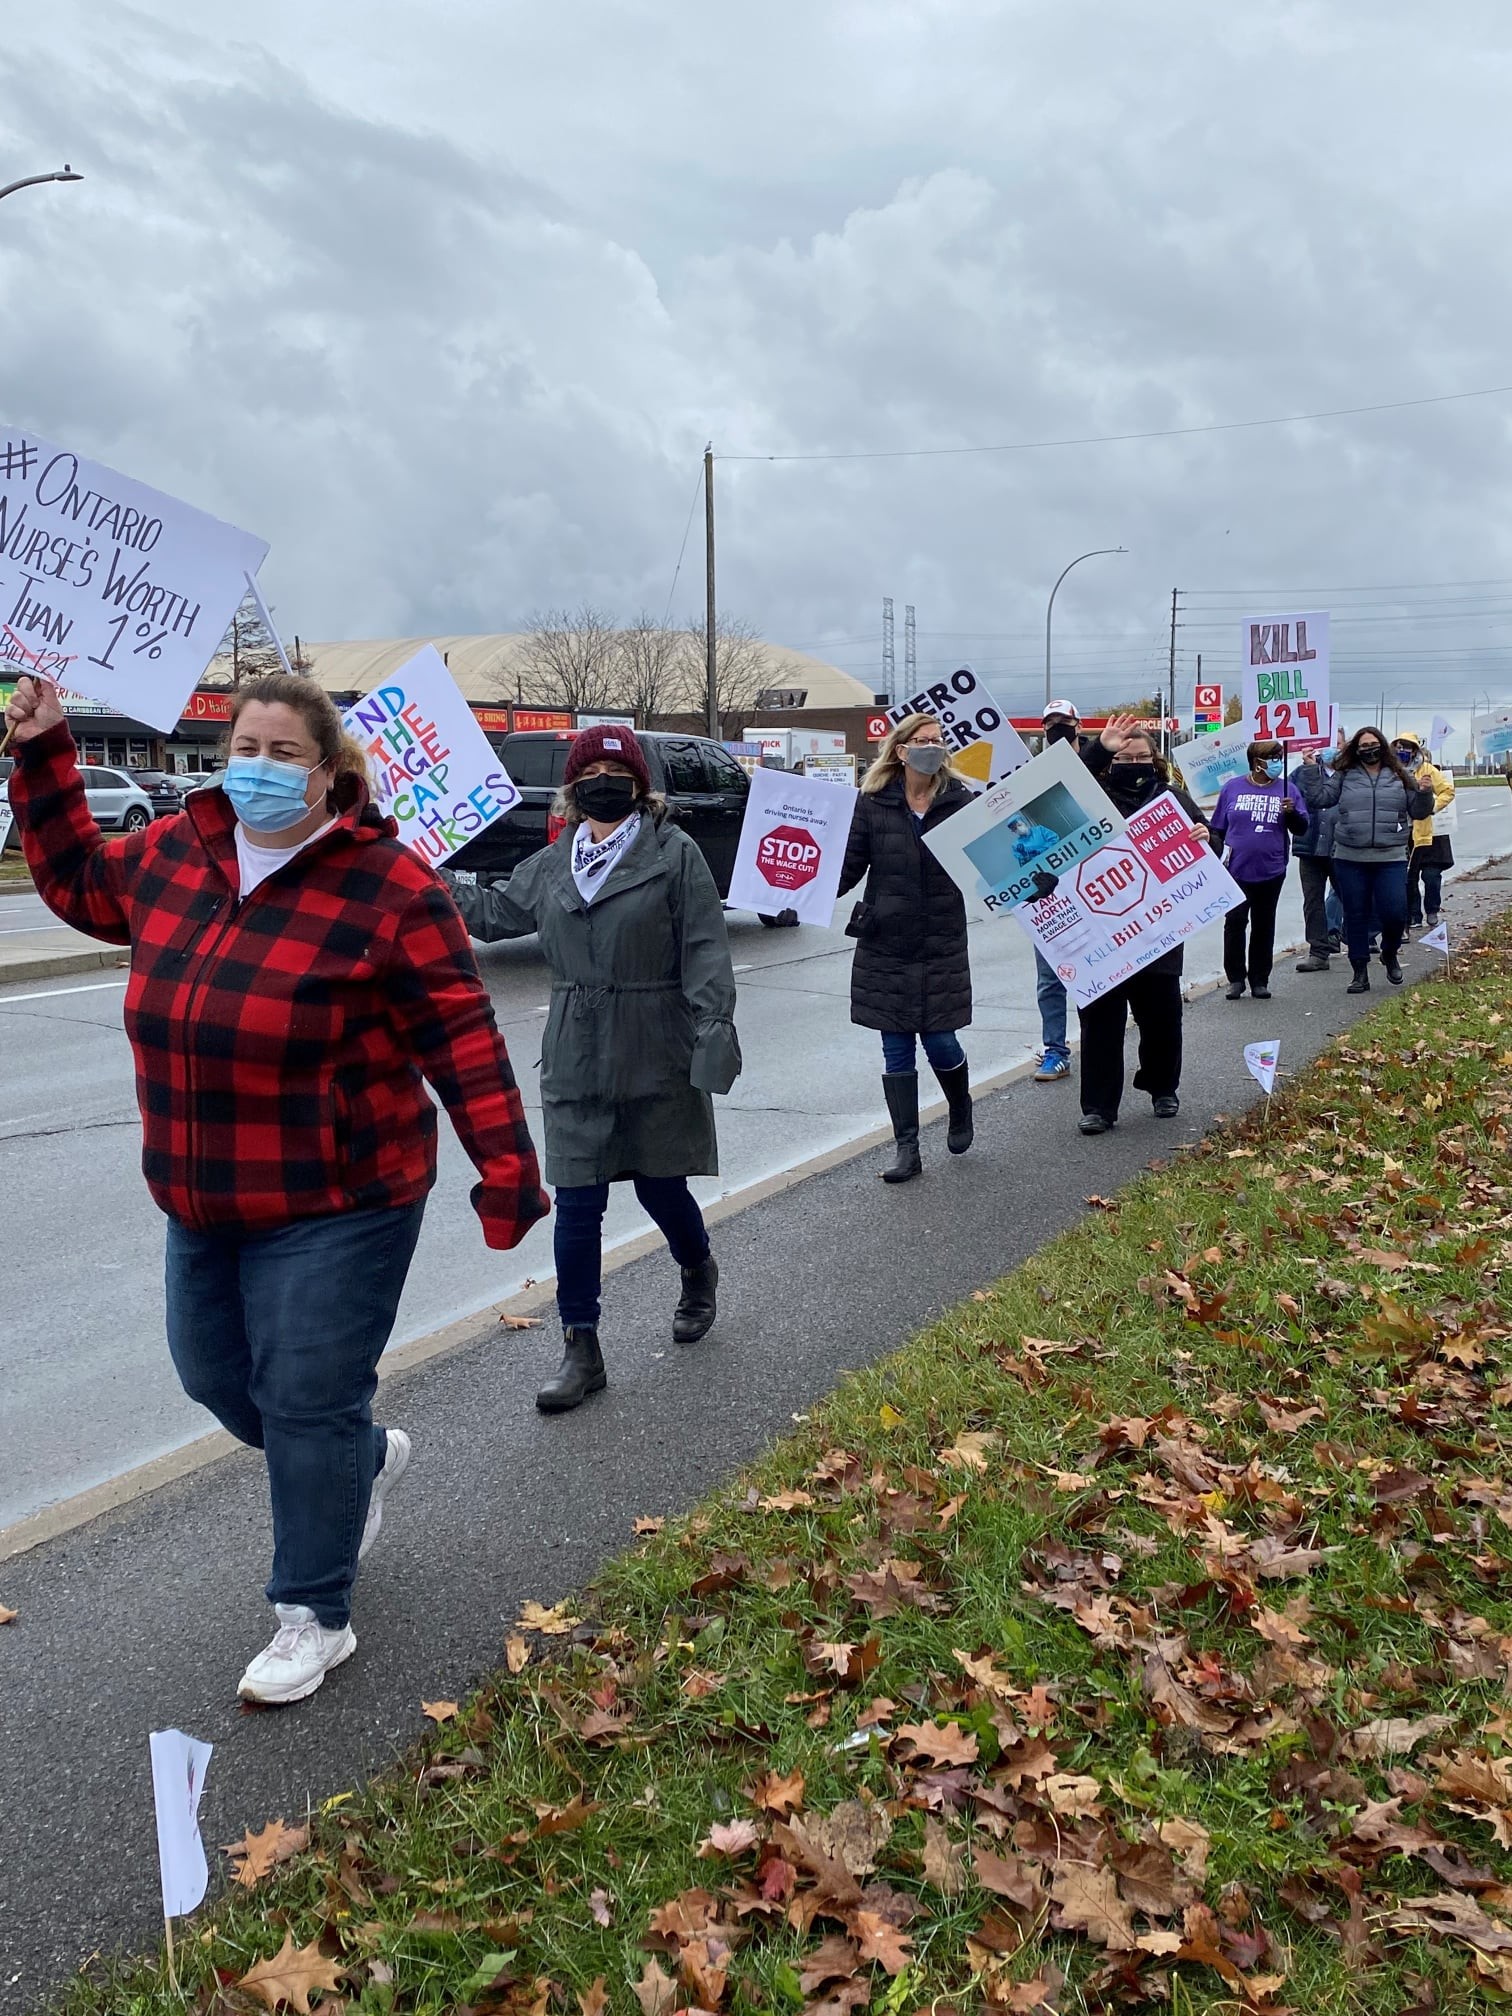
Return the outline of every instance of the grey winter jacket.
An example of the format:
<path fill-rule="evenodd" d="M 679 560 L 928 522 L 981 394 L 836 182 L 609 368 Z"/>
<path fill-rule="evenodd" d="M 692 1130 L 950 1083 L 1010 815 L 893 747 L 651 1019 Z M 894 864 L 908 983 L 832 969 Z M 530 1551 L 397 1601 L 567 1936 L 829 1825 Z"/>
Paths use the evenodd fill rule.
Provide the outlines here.
<path fill-rule="evenodd" d="M 591 906 L 585 905 L 571 874 L 572 830 L 518 867 L 506 885 L 477 889 L 443 874 L 472 936 L 486 942 L 538 932 L 553 983 L 543 1040 L 541 1079 L 547 1181 L 554 1185 L 590 1185 L 636 1175 L 664 1177 L 719 1173 L 711 1094 L 728 1092 L 743 1062 L 733 1021 L 736 993 L 720 898 L 699 848 L 671 822 L 646 819 Z"/>
<path fill-rule="evenodd" d="M 1318 764 L 1303 764 L 1294 775 L 1311 812 L 1337 808 L 1333 829 L 1333 857 L 1365 863 L 1405 860 L 1415 819 L 1430 816 L 1433 808 L 1433 790 L 1407 788 L 1393 771 L 1383 766 L 1374 777 L 1361 765 L 1326 771 Z"/>

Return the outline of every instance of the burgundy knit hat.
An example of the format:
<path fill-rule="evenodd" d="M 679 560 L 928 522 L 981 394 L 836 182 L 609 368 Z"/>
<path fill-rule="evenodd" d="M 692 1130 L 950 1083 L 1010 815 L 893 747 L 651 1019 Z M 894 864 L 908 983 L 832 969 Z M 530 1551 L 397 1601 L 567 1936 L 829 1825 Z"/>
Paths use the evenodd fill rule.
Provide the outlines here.
<path fill-rule="evenodd" d="M 627 726 L 602 724 L 584 729 L 577 734 L 568 755 L 563 783 L 570 787 L 587 767 L 600 760 L 609 760 L 622 765 L 635 776 L 641 797 L 650 795 L 652 788 L 650 773 L 643 750 L 633 729 Z"/>

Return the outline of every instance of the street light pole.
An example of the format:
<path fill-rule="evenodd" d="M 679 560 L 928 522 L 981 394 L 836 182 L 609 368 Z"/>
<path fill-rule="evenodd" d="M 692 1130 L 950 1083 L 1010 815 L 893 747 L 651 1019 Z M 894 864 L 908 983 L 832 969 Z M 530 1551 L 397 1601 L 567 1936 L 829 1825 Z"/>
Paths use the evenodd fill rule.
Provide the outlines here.
<path fill-rule="evenodd" d="M 1046 621 L 1045 688 L 1044 700 L 1047 707 L 1052 697 L 1052 619 L 1054 603 L 1059 587 L 1071 570 L 1087 558 L 1111 554 L 1124 554 L 1129 550 L 1119 546 L 1114 549 L 1094 549 L 1077 557 L 1065 567 L 1052 588 L 1047 606 Z"/>
<path fill-rule="evenodd" d="M 85 178 L 80 173 L 73 171 L 70 164 L 65 163 L 64 169 L 20 179 L 0 188 L 0 200 L 24 188 L 52 182 L 78 182 Z"/>

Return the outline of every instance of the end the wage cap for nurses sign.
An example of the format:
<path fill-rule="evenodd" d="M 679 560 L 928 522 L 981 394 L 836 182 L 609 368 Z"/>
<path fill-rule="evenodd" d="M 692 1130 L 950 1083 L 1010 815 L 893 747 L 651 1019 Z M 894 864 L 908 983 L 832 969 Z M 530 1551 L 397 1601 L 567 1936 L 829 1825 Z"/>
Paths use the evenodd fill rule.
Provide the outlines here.
<path fill-rule="evenodd" d="M 187 701 L 268 552 L 266 542 L 139 482 L 15 429 L 0 428 L 0 661 L 19 672 L 35 672 L 167 734 L 177 726 Z"/>
<path fill-rule="evenodd" d="M 1021 766 L 925 834 L 924 842 L 965 895 L 969 908 L 988 917 L 999 917 L 1034 898 L 1036 872 L 1062 876 L 1123 830 L 1124 821 L 1088 768 L 1067 743 L 1059 742 Z"/>
<path fill-rule="evenodd" d="M 520 795 L 434 647 L 426 646 L 388 679 L 346 710 L 343 724 L 366 752 L 376 804 L 398 822 L 399 838 L 425 861 L 438 866 L 518 803 Z"/>
<path fill-rule="evenodd" d="M 801 922 L 828 925 L 832 920 L 845 853 L 858 796 L 853 786 L 766 769 L 754 770 L 727 900 L 731 907 L 769 915 L 792 909 Z"/>
<path fill-rule="evenodd" d="M 939 720 L 954 768 L 972 785 L 980 788 L 996 782 L 1030 760 L 1030 749 L 1012 726 L 1008 715 L 970 666 L 963 666 L 890 709 L 886 717 L 894 726 L 915 713 L 929 713 Z"/>
<path fill-rule="evenodd" d="M 1185 942 L 1188 937 L 1244 901 L 1242 890 L 1206 843 L 1192 837 L 1190 820 L 1172 793 L 1164 792 L 1128 819 L 1121 833 L 1063 878 L 1052 897 L 1017 908 L 1015 917 L 1081 1008 Z"/>
<path fill-rule="evenodd" d="M 1327 611 L 1251 618 L 1243 625 L 1241 646 L 1243 721 L 1252 725 L 1254 740 L 1278 740 L 1297 752 L 1331 747 L 1335 728 L 1330 700 L 1330 620 Z"/>

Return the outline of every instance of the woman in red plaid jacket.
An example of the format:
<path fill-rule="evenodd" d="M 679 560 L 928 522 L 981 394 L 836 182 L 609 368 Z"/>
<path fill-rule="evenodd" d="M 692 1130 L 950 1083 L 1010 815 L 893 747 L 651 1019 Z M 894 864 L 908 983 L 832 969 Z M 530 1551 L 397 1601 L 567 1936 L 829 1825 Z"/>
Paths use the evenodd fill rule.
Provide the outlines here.
<path fill-rule="evenodd" d="M 167 1340 L 184 1388 L 241 1441 L 266 1452 L 276 1544 L 268 1590 L 280 1627 L 239 1683 L 243 1698 L 281 1704 L 308 1696 L 356 1647 L 349 1620 L 352 1583 L 411 1450 L 403 1431 L 375 1426 L 370 1412 L 377 1374 L 436 1173 L 436 1116 L 422 1081 L 432 1085 L 482 1178 L 471 1194 L 489 1246 L 508 1250 L 548 1208 L 510 1063 L 458 911 L 436 874 L 406 849 L 368 801 L 364 763 L 327 694 L 303 678 L 278 674 L 243 688 L 234 701 L 229 760 L 219 787 L 194 792 L 180 814 L 106 842 L 90 815 L 58 694 L 47 682 L 22 678 L 8 709 L 17 759 L 10 795 L 38 892 L 65 923 L 132 951 L 124 1017 L 134 1056 L 148 1189 L 167 1216 Z"/>

